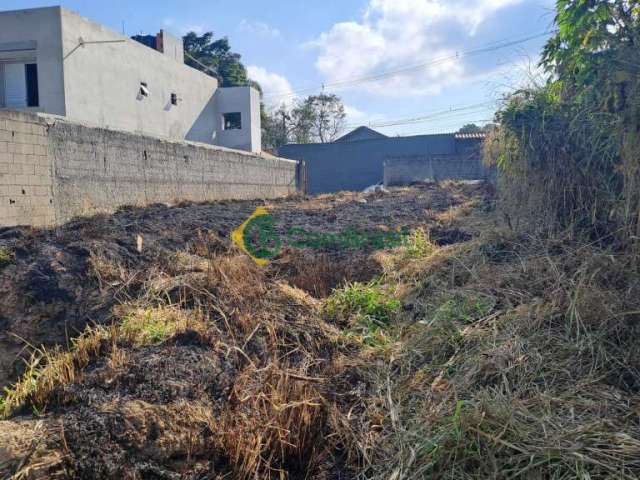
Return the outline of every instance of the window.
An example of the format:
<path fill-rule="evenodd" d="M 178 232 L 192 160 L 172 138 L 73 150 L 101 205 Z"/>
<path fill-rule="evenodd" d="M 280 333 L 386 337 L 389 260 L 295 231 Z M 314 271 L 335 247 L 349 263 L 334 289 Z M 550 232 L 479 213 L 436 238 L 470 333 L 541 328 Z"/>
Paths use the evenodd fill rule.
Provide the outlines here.
<path fill-rule="evenodd" d="M 39 106 L 39 98 L 38 79 L 37 64 L 25 64 L 25 70 L 27 93 L 27 106 L 31 107 L 35 107 Z"/>
<path fill-rule="evenodd" d="M 20 63 L 6 63 L 0 65 L 0 107 L 16 108 L 33 107 L 39 106 L 39 95 L 37 65 L 32 63 L 28 64 Z"/>
<path fill-rule="evenodd" d="M 223 129 L 225 130 L 242 129 L 242 125 L 241 114 L 240 112 L 234 112 L 232 113 L 227 113 L 223 114 Z"/>

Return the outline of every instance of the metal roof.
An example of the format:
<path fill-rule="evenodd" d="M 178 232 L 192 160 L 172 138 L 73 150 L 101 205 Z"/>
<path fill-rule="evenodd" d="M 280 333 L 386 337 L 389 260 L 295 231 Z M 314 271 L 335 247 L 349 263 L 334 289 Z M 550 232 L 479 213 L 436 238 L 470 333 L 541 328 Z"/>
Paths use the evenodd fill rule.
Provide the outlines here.
<path fill-rule="evenodd" d="M 486 137 L 486 133 L 484 132 L 475 132 L 473 133 L 454 133 L 455 139 L 485 139 Z"/>

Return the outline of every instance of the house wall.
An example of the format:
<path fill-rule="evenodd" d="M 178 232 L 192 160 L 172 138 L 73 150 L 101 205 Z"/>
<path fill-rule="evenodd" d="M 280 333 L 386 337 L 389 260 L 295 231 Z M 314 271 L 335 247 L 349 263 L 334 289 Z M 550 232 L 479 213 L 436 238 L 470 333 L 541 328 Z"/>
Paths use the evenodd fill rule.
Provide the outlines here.
<path fill-rule="evenodd" d="M 216 108 L 217 132 L 215 143 L 226 147 L 255 152 L 259 152 L 261 148 L 260 96 L 258 91 L 250 87 L 231 87 L 219 89 L 216 94 Z M 223 113 L 241 112 L 242 124 L 242 129 L 232 130 L 223 130 Z"/>
<path fill-rule="evenodd" d="M 62 60 L 62 41 L 60 7 L 55 7 L 34 9 L 0 12 L 0 61 L 29 61 L 36 60 L 39 80 L 39 107 L 33 107 L 26 109 L 32 111 L 40 111 L 60 115 L 65 115 L 65 93 Z"/>
<path fill-rule="evenodd" d="M 215 79 L 177 61 L 169 55 L 165 55 L 66 9 L 61 9 L 62 41 L 67 117 L 80 122 L 87 122 L 102 127 L 207 143 L 213 143 L 216 126 L 216 118 L 214 96 L 218 85 Z M 150 94 L 146 97 L 139 95 L 141 81 L 147 83 Z M 179 100 L 178 106 L 172 105 L 170 101 L 171 93 L 177 93 Z M 79 47 L 81 38 L 85 42 L 114 42 L 110 43 L 89 43 Z M 26 25 L 22 27 L 31 30 L 33 25 Z"/>
<path fill-rule="evenodd" d="M 453 135 L 449 134 L 388 138 L 348 142 L 304 145 L 292 144 L 281 147 L 278 151 L 279 156 L 292 159 L 305 161 L 309 188 L 309 193 L 333 192 L 343 190 L 361 190 L 369 186 L 383 181 L 383 166 L 386 158 L 433 154 L 451 154 L 456 152 L 457 145 Z"/>
<path fill-rule="evenodd" d="M 184 64 L 184 46 L 182 38 L 179 38 L 163 30 L 157 35 L 157 40 L 161 43 L 160 47 L 163 54 L 181 64 Z"/>
<path fill-rule="evenodd" d="M 181 201 L 208 201 L 224 199 L 249 199 L 282 197 L 296 192 L 296 162 L 194 143 L 176 141 L 87 126 L 55 117 L 17 112 L 0 112 L 0 227 L 21 224 L 48 226 L 62 223 L 76 216 L 112 211 L 124 205 L 142 206 L 153 203 L 173 203 Z"/>

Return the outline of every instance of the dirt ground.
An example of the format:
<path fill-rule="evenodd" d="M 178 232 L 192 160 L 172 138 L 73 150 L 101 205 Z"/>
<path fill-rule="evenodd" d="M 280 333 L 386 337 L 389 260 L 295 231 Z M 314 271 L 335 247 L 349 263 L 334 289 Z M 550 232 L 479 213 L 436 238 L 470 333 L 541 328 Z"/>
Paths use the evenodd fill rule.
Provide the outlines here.
<path fill-rule="evenodd" d="M 125 208 L 114 214 L 76 220 L 54 230 L 36 230 L 28 228 L 7 228 L 0 230 L 0 246 L 14 251 L 14 262 L 0 270 L 0 376 L 0 385 L 6 385 L 23 372 L 23 358 L 33 346 L 65 345 L 89 324 L 103 324 L 111 322 L 113 306 L 136 295 L 146 280 L 158 270 L 174 252 L 191 251 L 205 243 L 208 255 L 231 250 L 230 234 L 264 201 L 231 201 L 205 204 L 188 204 L 172 207 L 157 204 L 146 208 Z M 468 184 L 446 189 L 429 186 L 396 189 L 387 194 L 342 193 L 335 195 L 323 195 L 303 200 L 293 199 L 266 203 L 272 213 L 281 232 L 292 226 L 320 232 L 341 232 L 348 228 L 386 231 L 400 227 L 428 227 L 436 241 L 445 243 L 463 239 L 455 228 L 448 229 L 445 222 L 437 221 L 438 216 L 476 197 L 483 199 L 488 193 L 483 186 Z M 355 250 L 306 252 L 313 257 L 313 265 L 292 255 L 285 247 L 281 256 L 273 262 L 269 273 L 286 275 L 292 283 L 319 296 L 325 296 L 344 278 L 360 280 L 370 278 L 377 267 L 368 259 L 370 251 Z M 311 285 L 303 273 L 314 267 L 334 270 L 328 285 Z M 108 263 L 129 276 L 125 280 L 100 278 L 95 267 L 98 262 Z M 138 251 L 138 237 L 143 241 L 142 252 Z M 362 262 L 353 261 L 355 257 L 361 258 Z"/>
<path fill-rule="evenodd" d="M 238 201 L 122 209 L 115 214 L 77 220 L 53 230 L 14 228 L 0 230 L 0 246 L 14 253 L 12 262 L 0 270 L 0 385 L 9 385 L 26 371 L 29 355 L 39 347 L 67 349 L 87 326 L 102 325 L 107 329 L 132 319 L 167 318 L 182 326 L 161 341 L 142 342 L 136 337 L 106 333 L 55 373 L 66 382 L 51 381 L 41 408 L 16 410 L 12 419 L 0 422 L 0 474 L 20 472 L 21 478 L 251 478 L 261 471 L 261 478 L 355 479 L 355 473 L 343 466 L 349 454 L 341 442 L 331 445 L 325 438 L 330 409 L 325 404 L 336 392 L 323 381 L 337 371 L 336 362 L 352 348 L 337 342 L 338 328 L 322 319 L 317 302 L 345 281 L 370 280 L 382 271 L 372 250 L 284 248 L 267 268 L 259 267 L 230 242 L 230 235 L 263 201 Z M 485 184 L 418 185 L 376 194 L 348 193 L 267 202 L 280 233 L 294 226 L 317 232 L 340 232 L 352 227 L 364 231 L 389 231 L 401 227 L 426 229 L 435 243 L 446 245 L 470 239 L 478 233 L 470 222 L 464 226 L 457 221 L 459 212 L 489 208 L 492 190 Z M 363 388 L 355 378 L 347 396 Z"/>

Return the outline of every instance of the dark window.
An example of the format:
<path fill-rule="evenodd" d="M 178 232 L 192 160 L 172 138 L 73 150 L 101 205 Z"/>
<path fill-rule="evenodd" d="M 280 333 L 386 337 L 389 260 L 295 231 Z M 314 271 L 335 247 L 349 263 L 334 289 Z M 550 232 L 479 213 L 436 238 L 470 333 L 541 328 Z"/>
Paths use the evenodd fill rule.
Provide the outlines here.
<path fill-rule="evenodd" d="M 227 113 L 223 114 L 223 124 L 224 130 L 242 129 L 242 125 L 241 114 L 240 112 L 234 112 L 232 113 Z"/>
<path fill-rule="evenodd" d="M 37 64 L 25 64 L 25 71 L 27 90 L 27 106 L 32 107 L 39 107 L 39 102 L 38 79 Z"/>

